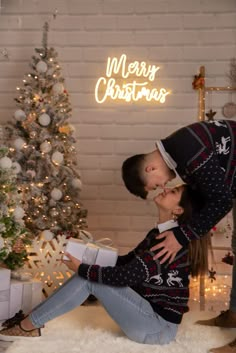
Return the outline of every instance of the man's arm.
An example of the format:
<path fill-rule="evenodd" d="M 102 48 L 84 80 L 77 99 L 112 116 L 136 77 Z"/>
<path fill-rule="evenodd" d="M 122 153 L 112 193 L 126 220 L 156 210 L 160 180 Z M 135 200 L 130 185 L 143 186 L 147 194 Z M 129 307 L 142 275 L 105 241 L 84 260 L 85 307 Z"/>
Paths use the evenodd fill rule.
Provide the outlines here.
<path fill-rule="evenodd" d="M 228 184 L 225 182 L 225 170 L 224 172 L 219 164 L 217 156 L 213 154 L 206 164 L 205 164 L 189 177 L 190 183 L 191 184 L 195 185 L 197 189 L 201 192 L 205 200 L 205 205 L 200 212 L 192 217 L 191 221 L 185 224 L 180 224 L 179 228 L 174 229 L 175 236 L 181 245 L 187 245 L 192 239 L 198 239 L 206 234 L 232 209 L 233 203 L 233 195 Z"/>
<path fill-rule="evenodd" d="M 164 238 L 164 241 L 151 249 L 154 250 L 164 248 L 154 258 L 158 258 L 164 255 L 166 256 L 160 261 L 162 263 L 169 258 L 169 262 L 173 261 L 176 254 L 182 246 L 186 246 L 192 239 L 198 239 L 208 233 L 212 227 L 216 225 L 231 209 L 233 204 L 233 196 L 229 186 L 225 181 L 225 173 L 219 164 L 217 156 L 213 154 L 211 158 L 200 168 L 191 175 L 189 174 L 188 183 L 196 186 L 206 199 L 206 205 L 199 213 L 194 215 L 190 222 L 185 224 L 180 224 L 180 226 L 172 231 L 165 232 L 156 237 L 160 239 Z"/>

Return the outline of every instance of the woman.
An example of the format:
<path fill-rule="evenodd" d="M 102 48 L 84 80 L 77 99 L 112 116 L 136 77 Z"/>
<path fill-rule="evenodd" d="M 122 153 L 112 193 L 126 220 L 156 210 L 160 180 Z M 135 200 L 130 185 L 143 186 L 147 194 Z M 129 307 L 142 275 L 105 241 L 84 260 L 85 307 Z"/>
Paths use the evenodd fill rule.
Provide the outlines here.
<path fill-rule="evenodd" d="M 154 253 L 150 249 L 157 243 L 156 233 L 179 226 L 176 219 L 180 219 L 182 223 L 191 217 L 200 207 L 199 200 L 191 189 L 186 184 L 170 189 L 166 189 L 153 199 L 159 210 L 159 224 L 149 232 L 145 238 L 134 250 L 123 256 L 119 256 L 115 267 L 101 267 L 97 265 L 91 265 L 83 264 L 77 259 L 68 254 L 70 261 L 62 261 L 75 273 L 67 282 L 48 298 L 34 309 L 26 318 L 12 327 L 1 330 L 0 339 L 11 341 L 23 336 L 30 337 L 40 336 L 40 327 L 50 320 L 69 311 L 82 304 L 90 294 L 94 295 L 104 307 L 109 314 L 131 340 L 147 344 L 166 344 L 175 339 L 178 327 L 182 319 L 183 314 L 188 311 L 190 265 L 187 248 L 182 248 L 177 255 L 172 263 L 160 264 L 159 260 L 153 260 Z M 195 251 L 193 241 L 191 244 L 194 256 L 195 270 L 197 276 L 200 267 L 196 257 L 199 253 Z M 194 242 L 198 247 L 200 243 Z M 202 256 L 203 250 L 199 252 Z"/>

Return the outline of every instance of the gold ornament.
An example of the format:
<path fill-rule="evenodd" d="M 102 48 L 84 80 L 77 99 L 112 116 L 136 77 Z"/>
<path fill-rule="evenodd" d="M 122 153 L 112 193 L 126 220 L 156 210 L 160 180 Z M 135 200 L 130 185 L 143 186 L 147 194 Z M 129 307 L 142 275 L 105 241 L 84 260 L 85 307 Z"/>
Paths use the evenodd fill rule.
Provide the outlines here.
<path fill-rule="evenodd" d="M 70 125 L 62 125 L 64 126 L 60 126 L 58 130 L 59 130 L 60 133 L 63 133 L 67 135 L 71 133 L 72 131 L 72 129 Z"/>

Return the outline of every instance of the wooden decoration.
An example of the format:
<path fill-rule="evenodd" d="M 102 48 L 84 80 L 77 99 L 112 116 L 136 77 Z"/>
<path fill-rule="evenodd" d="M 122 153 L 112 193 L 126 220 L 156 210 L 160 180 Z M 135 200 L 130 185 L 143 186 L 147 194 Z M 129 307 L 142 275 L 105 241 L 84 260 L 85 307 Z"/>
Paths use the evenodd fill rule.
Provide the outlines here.
<path fill-rule="evenodd" d="M 39 240 L 35 239 L 31 246 L 27 247 L 27 249 L 29 260 L 25 266 L 25 270 L 32 273 L 33 277 L 42 281 L 43 285 L 43 292 L 46 297 L 50 295 L 56 289 L 63 284 L 64 281 L 71 277 L 72 273 L 61 261 L 63 251 L 67 242 L 66 235 L 61 235 L 48 242 L 42 239 Z"/>

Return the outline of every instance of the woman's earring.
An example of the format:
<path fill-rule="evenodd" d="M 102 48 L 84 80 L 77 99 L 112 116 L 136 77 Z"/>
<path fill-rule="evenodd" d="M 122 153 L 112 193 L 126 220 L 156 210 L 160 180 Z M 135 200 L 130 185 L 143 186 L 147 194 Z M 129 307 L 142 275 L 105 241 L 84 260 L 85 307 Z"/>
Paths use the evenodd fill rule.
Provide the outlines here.
<path fill-rule="evenodd" d="M 175 222 L 178 218 L 176 214 L 172 214 L 172 218 Z"/>

